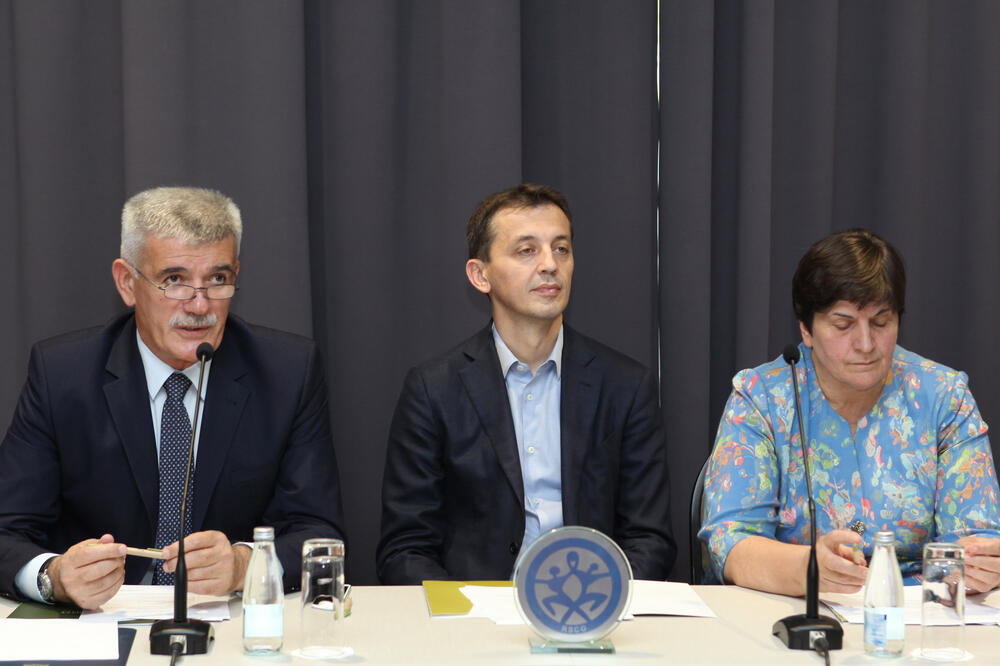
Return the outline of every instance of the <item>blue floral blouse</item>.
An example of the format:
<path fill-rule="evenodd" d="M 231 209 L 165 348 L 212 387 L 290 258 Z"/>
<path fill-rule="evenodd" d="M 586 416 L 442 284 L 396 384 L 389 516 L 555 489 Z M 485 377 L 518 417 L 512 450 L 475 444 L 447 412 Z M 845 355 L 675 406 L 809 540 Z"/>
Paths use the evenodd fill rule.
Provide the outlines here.
<path fill-rule="evenodd" d="M 967 376 L 896 346 L 890 377 L 873 409 L 857 423 L 856 436 L 852 436 L 850 426 L 828 403 L 819 387 L 809 349 L 800 343 L 801 360 L 798 365 L 803 424 L 808 439 L 818 534 L 847 527 L 859 520 L 865 525 L 864 552 L 870 558 L 875 531 L 888 530 L 895 532 L 897 554 L 904 577 L 919 572 L 923 544 L 929 541 L 952 541 L 966 535 L 999 536 L 998 487 L 987 431 L 967 384 Z M 796 417 L 790 367 L 781 359 L 737 373 L 719 428 L 705 483 L 700 538 L 707 544 L 712 566 L 705 582 L 722 582 L 726 559 L 733 546 L 747 536 L 758 535 L 789 543 L 809 543 L 808 501 Z"/>

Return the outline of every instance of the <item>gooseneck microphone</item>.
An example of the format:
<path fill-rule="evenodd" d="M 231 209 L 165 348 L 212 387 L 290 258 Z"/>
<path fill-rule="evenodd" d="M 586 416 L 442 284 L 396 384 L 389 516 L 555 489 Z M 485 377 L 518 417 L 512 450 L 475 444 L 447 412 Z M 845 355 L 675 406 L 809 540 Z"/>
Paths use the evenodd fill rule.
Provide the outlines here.
<path fill-rule="evenodd" d="M 839 623 L 831 617 L 818 615 L 818 590 L 819 576 L 816 549 L 816 517 L 811 482 L 809 458 L 805 433 L 802 420 L 801 407 L 796 365 L 800 359 L 800 353 L 797 346 L 791 344 L 784 347 L 783 356 L 786 363 L 790 366 L 795 397 L 795 412 L 798 425 L 808 499 L 808 507 L 810 519 L 810 547 L 807 574 L 806 611 L 805 615 L 793 615 L 780 620 L 773 625 L 772 631 L 789 649 L 806 650 L 815 650 L 825 656 L 828 664 L 829 660 L 828 650 L 842 649 L 843 631 Z"/>
<path fill-rule="evenodd" d="M 187 575 L 184 546 L 184 530 L 198 421 L 203 386 L 205 366 L 215 353 L 211 343 L 206 342 L 199 345 L 196 351 L 200 364 L 197 390 L 184 486 L 180 508 L 177 564 L 174 574 L 174 618 L 170 620 L 159 620 L 152 625 L 150 632 L 150 649 L 152 654 L 172 655 L 172 662 L 181 654 L 206 654 L 210 641 L 214 639 L 212 626 L 204 621 L 187 619 Z"/>

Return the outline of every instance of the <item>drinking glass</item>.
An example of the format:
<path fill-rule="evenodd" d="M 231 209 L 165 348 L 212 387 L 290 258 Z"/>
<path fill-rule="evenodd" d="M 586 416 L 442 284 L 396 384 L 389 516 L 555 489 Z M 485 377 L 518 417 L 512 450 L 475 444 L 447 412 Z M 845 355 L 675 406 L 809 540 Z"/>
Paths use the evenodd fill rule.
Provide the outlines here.
<path fill-rule="evenodd" d="M 923 560 L 921 639 L 921 658 L 937 661 L 956 661 L 964 658 L 965 592 L 964 549 L 955 543 L 930 543 L 924 546 Z"/>
<path fill-rule="evenodd" d="M 350 656 L 354 651 L 345 645 L 343 628 L 344 622 L 343 606 L 344 598 L 344 544 L 342 540 L 326 538 L 307 539 L 303 544 L 302 557 L 301 623 L 301 641 L 299 649 L 295 652 L 296 656 L 314 659 L 334 659 Z"/>

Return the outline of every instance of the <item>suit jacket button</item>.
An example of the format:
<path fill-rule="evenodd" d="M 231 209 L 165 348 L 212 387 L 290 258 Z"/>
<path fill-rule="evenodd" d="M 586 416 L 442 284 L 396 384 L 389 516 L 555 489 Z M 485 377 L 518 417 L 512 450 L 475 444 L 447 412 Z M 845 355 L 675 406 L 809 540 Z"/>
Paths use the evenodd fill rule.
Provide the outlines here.
<path fill-rule="evenodd" d="M 515 542 L 511 542 L 509 545 L 509 552 L 513 555 L 517 553 L 519 549 L 518 544 Z"/>

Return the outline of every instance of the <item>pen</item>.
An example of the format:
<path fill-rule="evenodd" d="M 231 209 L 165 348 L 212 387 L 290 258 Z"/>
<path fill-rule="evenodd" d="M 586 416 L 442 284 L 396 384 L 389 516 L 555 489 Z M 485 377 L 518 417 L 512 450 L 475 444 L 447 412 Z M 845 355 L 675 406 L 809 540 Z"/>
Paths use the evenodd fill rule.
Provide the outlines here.
<path fill-rule="evenodd" d="M 135 548 L 126 546 L 126 554 L 141 557 L 164 560 L 167 559 L 161 548 Z M 90 545 L 103 545 L 95 543 Z"/>
<path fill-rule="evenodd" d="M 131 555 L 155 559 L 165 560 L 167 558 L 163 553 L 162 549 L 156 548 L 142 548 L 126 547 L 126 554 Z"/>

